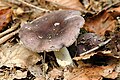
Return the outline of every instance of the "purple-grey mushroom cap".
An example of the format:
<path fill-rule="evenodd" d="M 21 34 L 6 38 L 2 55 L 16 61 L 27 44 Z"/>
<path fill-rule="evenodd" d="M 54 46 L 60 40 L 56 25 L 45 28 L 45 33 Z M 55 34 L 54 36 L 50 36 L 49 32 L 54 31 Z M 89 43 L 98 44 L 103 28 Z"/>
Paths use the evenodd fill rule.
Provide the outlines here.
<path fill-rule="evenodd" d="M 82 35 L 78 37 L 77 43 L 78 41 L 77 50 L 77 55 L 78 55 L 87 51 L 98 46 L 99 44 L 103 42 L 103 39 L 98 35 L 94 33 L 84 33 L 86 34 L 82 34 Z"/>
<path fill-rule="evenodd" d="M 79 34 L 80 28 L 82 28 L 85 22 L 84 18 L 79 15 L 82 14 L 78 11 L 74 10 L 63 10 L 59 11 L 54 11 L 50 13 L 46 14 L 43 16 L 39 18 L 38 18 L 30 23 L 25 24 L 22 26 L 21 27 L 19 33 L 20 40 L 22 41 L 25 47 L 35 52 L 51 51 L 55 51 L 60 49 L 65 46 L 66 47 L 68 47 L 74 43 Z"/>

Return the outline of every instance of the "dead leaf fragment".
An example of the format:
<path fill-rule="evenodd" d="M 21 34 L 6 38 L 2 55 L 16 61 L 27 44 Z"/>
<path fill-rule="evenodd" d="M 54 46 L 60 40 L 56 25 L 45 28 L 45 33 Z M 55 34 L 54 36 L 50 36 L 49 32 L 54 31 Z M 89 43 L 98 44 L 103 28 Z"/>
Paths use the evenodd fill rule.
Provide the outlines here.
<path fill-rule="evenodd" d="M 43 77 L 37 77 L 33 80 L 45 80 L 45 78 Z"/>
<path fill-rule="evenodd" d="M 64 71 L 64 76 L 65 78 L 63 79 L 68 80 L 102 80 L 103 77 L 105 77 L 105 78 L 109 76 L 109 78 L 116 78 L 117 76 L 114 77 L 112 76 L 117 74 L 113 73 L 112 73 L 115 67 L 115 65 L 110 65 L 106 66 L 84 66 L 79 68 L 75 68 L 71 71 L 73 72 L 66 71 L 65 73 Z M 110 75 L 111 74 L 113 75 Z"/>
<path fill-rule="evenodd" d="M 21 8 L 19 7 L 13 11 L 15 15 L 22 15 L 24 12 L 25 11 Z"/>
<path fill-rule="evenodd" d="M 35 64 L 41 59 L 39 55 L 38 54 L 31 51 L 27 49 L 22 45 L 18 44 L 12 45 L 8 43 L 4 44 L 1 48 L 0 57 L 0 66 L 14 67 L 15 66 L 19 67 L 24 68 L 31 66 Z"/>
<path fill-rule="evenodd" d="M 113 8 L 107 11 L 110 12 L 110 14 L 114 17 L 120 16 L 120 5 L 119 7 Z"/>
<path fill-rule="evenodd" d="M 82 4 L 81 4 L 79 0 L 47 0 L 45 1 L 49 1 L 57 4 L 61 6 L 63 6 L 67 8 L 73 9 L 80 10 L 84 8 Z"/>
<path fill-rule="evenodd" d="M 90 18 L 88 18 L 87 17 L 86 22 L 84 27 L 87 31 L 97 33 L 95 34 L 101 35 L 101 36 L 105 34 L 106 31 L 114 31 L 115 27 L 115 22 L 116 22 L 112 16 L 111 14 L 104 10 L 102 11 L 98 14 Z"/>
<path fill-rule="evenodd" d="M 40 66 L 38 65 L 32 65 L 34 66 L 29 66 L 28 70 L 32 73 L 30 74 L 32 74 L 36 77 L 38 78 L 43 77 L 42 75 L 42 71 Z"/>
<path fill-rule="evenodd" d="M 106 46 L 106 47 L 112 51 L 111 54 L 111 56 L 118 58 L 120 58 L 120 32 L 116 32 L 111 35 L 112 39 Z"/>
<path fill-rule="evenodd" d="M 27 71 L 23 72 L 19 70 L 17 70 L 15 76 L 14 74 L 14 78 L 19 79 L 26 78 L 27 76 Z"/>
<path fill-rule="evenodd" d="M 110 78 L 113 79 L 117 78 L 119 73 L 117 72 L 112 72 L 112 73 L 106 76 L 106 78 Z"/>
<path fill-rule="evenodd" d="M 63 73 L 61 72 L 63 71 L 55 68 L 53 70 L 48 73 L 49 78 L 50 80 L 54 80 L 59 79 L 62 75 Z"/>
<path fill-rule="evenodd" d="M 1 72 L 0 76 L 0 80 L 7 80 L 20 79 L 28 77 L 27 76 L 27 71 L 16 70 L 10 69 L 1 69 L 0 72 L 1 70 L 0 74 Z"/>
<path fill-rule="evenodd" d="M 9 8 L 5 9 L 0 10 L 0 31 L 10 22 L 12 14 L 12 10 Z"/>
<path fill-rule="evenodd" d="M 0 0 L 0 10 L 5 9 L 11 7 L 7 5 L 4 1 Z"/>

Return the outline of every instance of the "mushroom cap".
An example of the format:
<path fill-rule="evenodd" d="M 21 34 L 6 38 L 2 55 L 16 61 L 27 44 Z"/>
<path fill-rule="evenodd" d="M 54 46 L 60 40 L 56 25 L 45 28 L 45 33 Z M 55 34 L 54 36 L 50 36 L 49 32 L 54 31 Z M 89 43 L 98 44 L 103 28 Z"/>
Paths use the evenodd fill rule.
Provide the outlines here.
<path fill-rule="evenodd" d="M 27 48 L 35 52 L 51 51 L 55 51 L 60 49 L 65 46 L 66 47 L 70 46 L 71 45 L 75 42 L 77 37 L 78 37 L 81 26 L 82 28 L 84 24 L 85 23 L 84 18 L 79 15 L 82 14 L 78 11 L 74 10 L 63 10 L 61 11 L 54 11 L 50 13 L 46 14 L 43 16 L 39 18 L 38 18 L 30 23 L 25 24 L 22 26 L 21 27 L 19 32 L 19 36 L 21 40 L 25 46 Z"/>
<path fill-rule="evenodd" d="M 82 34 L 82 35 L 78 37 L 77 43 L 78 41 L 77 50 L 77 55 L 78 55 L 87 51 L 98 46 L 98 44 L 102 43 L 103 41 L 103 39 L 98 35 L 94 33 L 84 33 L 86 34 Z"/>

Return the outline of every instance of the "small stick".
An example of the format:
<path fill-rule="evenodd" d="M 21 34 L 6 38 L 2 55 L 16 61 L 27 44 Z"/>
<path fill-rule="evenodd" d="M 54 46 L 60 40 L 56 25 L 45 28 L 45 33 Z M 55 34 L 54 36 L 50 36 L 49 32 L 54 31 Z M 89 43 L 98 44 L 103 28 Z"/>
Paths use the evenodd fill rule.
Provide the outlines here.
<path fill-rule="evenodd" d="M 12 37 L 19 32 L 19 29 L 15 31 L 10 33 L 10 34 L 7 35 L 1 38 L 0 39 L 0 45 Z"/>
<path fill-rule="evenodd" d="M 12 27 L 1 33 L 0 34 L 0 38 L 9 33 L 13 31 L 17 28 L 18 28 L 19 24 L 19 23 L 16 24 L 12 26 Z"/>
<path fill-rule="evenodd" d="M 118 2 L 114 2 L 114 3 L 109 5 L 101 10 L 101 11 L 106 10 L 107 10 L 113 6 L 120 3 L 120 1 L 116 1 Z"/>
<path fill-rule="evenodd" d="M 44 54 L 42 62 L 43 66 L 43 76 L 46 80 L 46 73 L 45 64 L 46 52 L 45 50 L 44 53 Z"/>
<path fill-rule="evenodd" d="M 112 40 L 110 39 L 106 40 L 106 41 L 99 44 L 98 45 L 98 46 L 89 50 L 85 52 L 80 54 L 80 56 L 86 55 L 87 54 L 91 52 L 96 50 L 102 46 L 106 44 L 110 41 Z"/>
<path fill-rule="evenodd" d="M 42 11 L 47 11 L 45 12 L 49 11 L 49 10 L 38 7 L 28 3 L 22 0 L 17 0 L 20 2 L 26 5 L 34 8 Z"/>
<path fill-rule="evenodd" d="M 102 46 L 106 44 L 110 41 L 112 40 L 110 39 L 106 40 L 106 41 L 99 44 L 98 45 L 98 46 L 85 52 L 80 54 L 80 56 L 84 56 L 89 53 L 95 50 L 96 50 Z M 73 59 L 76 60 L 80 60 L 82 58 L 78 57 L 74 57 Z"/>

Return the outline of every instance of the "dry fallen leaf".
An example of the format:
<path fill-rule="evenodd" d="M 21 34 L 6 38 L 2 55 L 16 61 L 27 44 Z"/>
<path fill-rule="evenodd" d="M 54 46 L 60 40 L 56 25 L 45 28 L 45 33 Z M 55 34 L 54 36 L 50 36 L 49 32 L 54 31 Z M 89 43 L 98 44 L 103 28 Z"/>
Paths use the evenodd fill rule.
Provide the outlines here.
<path fill-rule="evenodd" d="M 83 5 L 81 4 L 79 0 L 47 0 L 45 1 L 49 1 L 57 4 L 61 6 L 63 6 L 67 8 L 78 10 L 84 9 Z"/>
<path fill-rule="evenodd" d="M 18 44 L 12 45 L 9 43 L 7 43 L 3 45 L 0 49 L 1 49 L 0 54 L 0 66 L 14 67 L 15 66 L 19 67 L 24 68 L 31 66 L 35 64 L 41 59 L 39 55 L 38 54 L 31 51 L 27 49 L 22 45 Z"/>
<path fill-rule="evenodd" d="M 102 11 L 96 15 L 90 18 L 87 18 L 86 21 L 84 28 L 88 31 L 91 32 L 93 32 L 99 35 L 104 35 L 106 31 L 114 31 L 115 27 L 116 27 L 115 24 L 116 21 L 115 20 L 111 14 L 104 10 Z"/>
<path fill-rule="evenodd" d="M 1 70 L 0 79 L 1 80 L 12 80 L 16 78 L 16 79 L 20 79 L 28 77 L 27 76 L 27 71 L 16 70 L 10 69 L 1 69 L 0 72 Z"/>
<path fill-rule="evenodd" d="M 103 77 L 106 78 L 109 76 L 109 78 L 115 78 L 118 76 L 113 76 L 115 77 L 112 76 L 117 74 L 118 75 L 118 73 L 117 72 L 113 73 L 113 71 L 115 67 L 115 65 L 108 65 L 106 66 L 84 66 L 79 68 L 75 68 L 71 71 L 73 72 L 68 71 L 64 72 L 64 79 L 67 80 L 102 80 Z"/>
<path fill-rule="evenodd" d="M 10 7 L 1 0 L 0 3 L 0 10 L 5 9 Z"/>
<path fill-rule="evenodd" d="M 21 7 L 17 7 L 19 8 L 13 10 L 13 13 L 16 15 L 21 15 L 25 12 L 24 11 Z"/>
<path fill-rule="evenodd" d="M 117 61 L 118 65 L 117 63 L 115 70 L 116 72 L 120 72 L 120 60 Z"/>
<path fill-rule="evenodd" d="M 34 66 L 30 66 L 28 69 L 31 73 L 32 74 L 36 77 L 38 78 L 42 78 L 43 76 L 42 75 L 42 71 L 40 66 L 38 65 L 32 65 Z"/>
<path fill-rule="evenodd" d="M 113 17 L 115 17 L 120 16 L 120 5 L 119 7 L 113 8 L 107 11 L 110 12 Z"/>
<path fill-rule="evenodd" d="M 63 73 L 62 70 L 61 70 L 54 68 L 53 70 L 48 73 L 48 76 L 50 80 L 53 80 L 60 79 Z"/>
<path fill-rule="evenodd" d="M 15 76 L 14 74 L 14 78 L 18 79 L 25 78 L 26 78 L 27 74 L 27 71 L 23 72 L 19 70 L 17 70 Z"/>
<path fill-rule="evenodd" d="M 5 9 L 0 10 L 0 31 L 10 22 L 12 14 L 12 10 L 9 8 Z"/>
<path fill-rule="evenodd" d="M 78 69 L 74 69 L 71 74 L 70 72 L 65 72 L 65 76 L 64 74 L 65 80 L 102 80 L 102 77 L 99 75 L 100 74 L 91 68 L 85 68 L 87 69 L 83 68 L 76 68 Z M 95 68 L 94 67 L 94 69 L 95 69 Z"/>
<path fill-rule="evenodd" d="M 112 73 L 106 76 L 105 78 L 117 79 L 115 78 L 117 78 L 119 73 L 117 72 L 112 72 Z"/>
<path fill-rule="evenodd" d="M 120 32 L 115 32 L 109 37 L 112 37 L 111 41 L 106 45 L 107 48 L 112 51 L 111 54 L 111 56 L 118 58 L 120 58 Z"/>

